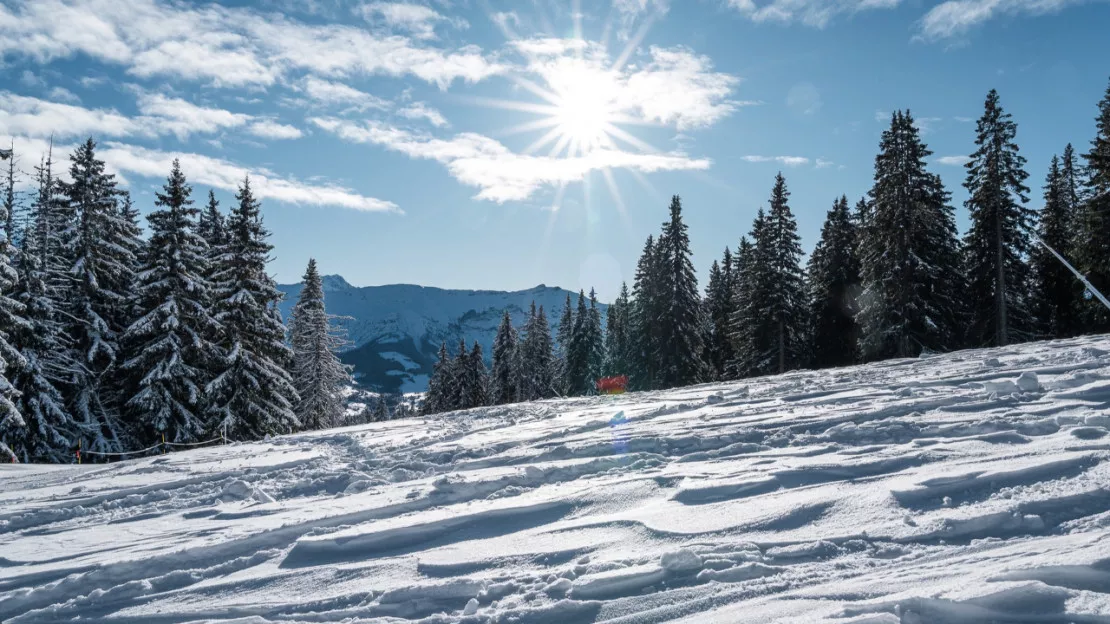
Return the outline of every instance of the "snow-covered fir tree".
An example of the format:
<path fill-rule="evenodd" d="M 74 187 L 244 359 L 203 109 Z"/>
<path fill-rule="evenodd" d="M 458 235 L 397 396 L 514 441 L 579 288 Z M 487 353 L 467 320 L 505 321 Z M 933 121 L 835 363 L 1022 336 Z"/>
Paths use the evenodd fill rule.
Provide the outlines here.
<path fill-rule="evenodd" d="M 732 346 L 729 336 L 730 319 L 733 313 L 734 263 L 731 250 L 726 248 L 720 265 L 715 260 L 711 267 L 705 295 L 705 312 L 707 316 L 709 337 L 706 350 L 707 354 L 707 363 L 711 368 L 714 379 L 724 379 L 727 365 L 734 357 Z"/>
<path fill-rule="evenodd" d="M 857 360 L 858 331 L 855 319 L 860 280 L 860 268 L 857 252 L 857 234 L 846 196 L 841 196 L 827 214 L 818 243 L 810 257 L 807 268 L 810 311 L 813 322 L 813 365 L 818 368 L 850 365 Z"/>
<path fill-rule="evenodd" d="M 1077 335 L 1082 329 L 1081 311 L 1083 287 L 1070 270 L 1041 245 L 1034 244 L 1031 256 L 1033 289 L 1032 308 L 1036 318 L 1038 335 L 1051 338 L 1063 338 Z M 1058 157 L 1053 155 L 1044 188 L 1044 204 L 1039 217 L 1039 238 L 1056 251 L 1067 256 L 1073 248 L 1074 230 L 1078 205 L 1073 180 L 1070 186 Z M 1065 162 L 1075 160 L 1070 143 L 1065 150 Z M 1074 161 L 1069 168 L 1074 176 Z"/>
<path fill-rule="evenodd" d="M 658 367 L 656 356 L 659 350 L 662 296 L 659 281 L 659 256 L 654 238 L 649 236 L 639 259 L 633 284 L 633 301 L 629 316 L 629 355 L 628 359 L 631 389 L 646 390 L 654 389 L 657 383 Z"/>
<path fill-rule="evenodd" d="M 492 367 L 490 385 L 490 397 L 493 404 L 501 405 L 516 402 L 520 394 L 519 387 L 520 376 L 518 369 L 520 362 L 517 331 L 513 326 L 510 314 L 507 309 L 503 314 L 492 348 Z"/>
<path fill-rule="evenodd" d="M 452 361 L 445 342 L 441 346 L 429 380 L 428 387 L 425 393 L 421 407 L 421 414 L 426 415 L 431 415 L 451 410 L 451 405 L 454 385 Z"/>
<path fill-rule="evenodd" d="M 348 367 L 341 362 L 336 352 L 347 343 L 343 335 L 333 323 L 334 317 L 326 312 L 322 282 L 315 260 L 310 258 L 302 282 L 302 289 L 290 316 L 289 332 L 293 355 L 292 379 L 299 398 L 294 411 L 303 429 L 310 430 L 323 429 L 338 426 L 345 411 L 344 387 L 352 384 Z"/>
<path fill-rule="evenodd" d="M 584 292 L 580 291 L 574 320 L 574 324 L 568 347 L 566 372 L 567 394 L 571 396 L 580 396 L 593 393 L 596 388 L 596 381 L 600 378 L 604 361 L 604 341 L 599 310 L 596 299 L 596 294 L 592 288 L 588 300 Z"/>
<path fill-rule="evenodd" d="M 214 276 L 214 301 L 215 319 L 222 325 L 221 344 L 224 354 L 217 366 L 218 373 L 207 388 L 213 413 L 212 423 L 215 432 L 223 432 L 232 440 L 258 439 L 268 434 L 288 433 L 300 427 L 293 408 L 299 399 L 286 366 L 292 360 L 292 352 L 285 342 L 285 329 L 273 310 L 283 296 L 265 270 L 272 247 L 267 241 L 269 233 L 264 226 L 259 203 L 255 198 L 247 178 L 236 194 L 237 203 L 228 220 L 228 240 L 219 259 L 220 269 Z"/>
<path fill-rule="evenodd" d="M 1028 176 L 1024 168 L 1025 160 L 1015 142 L 1017 125 L 1002 108 L 997 91 L 991 90 L 987 95 L 983 113 L 977 124 L 976 150 L 966 164 L 967 174 L 964 185 L 970 195 L 965 204 L 972 223 L 964 239 L 964 264 L 967 283 L 968 321 L 967 344 L 973 347 L 1000 346 L 1029 339 L 1036 333 L 1029 303 L 1029 258 L 1034 212 L 1025 206 L 1029 190 L 1024 183 Z"/>
<path fill-rule="evenodd" d="M 14 250 L 5 228 L 0 230 L 0 459 L 14 458 L 26 461 L 27 457 L 23 444 L 18 444 L 31 437 L 24 431 L 28 424 L 21 415 L 18 405 L 19 392 L 9 381 L 20 371 L 27 367 L 28 363 L 13 344 L 15 338 L 30 329 L 30 323 L 24 316 L 25 306 L 12 296 L 19 278 L 12 260 Z M 5 191 L 5 201 L 0 204 L 0 223 L 8 223 L 8 208 L 14 208 L 14 177 L 9 175 Z M 23 458 L 16 453 L 23 450 Z"/>
<path fill-rule="evenodd" d="M 588 345 L 587 372 L 591 387 L 590 392 L 596 391 L 596 382 L 603 375 L 606 358 L 606 350 L 603 326 L 601 316 L 601 310 L 597 299 L 596 290 L 592 287 L 589 296 L 589 310 L 585 341 Z"/>
<path fill-rule="evenodd" d="M 631 368 L 629 364 L 631 302 L 627 284 L 622 283 L 619 295 L 609 307 L 606 314 L 605 346 L 606 358 L 602 373 L 607 376 L 615 376 L 628 375 Z"/>
<path fill-rule="evenodd" d="M 61 298 L 57 294 L 62 268 L 58 255 L 57 214 L 63 207 L 63 199 L 58 194 L 57 182 L 53 175 L 51 158 L 49 153 L 36 168 L 35 175 L 37 186 L 27 219 L 27 225 L 22 237 L 18 266 L 19 279 L 14 295 L 23 306 L 28 324 L 14 338 L 14 343 L 22 355 L 25 364 L 21 369 L 11 372 L 9 377 L 19 394 L 17 406 L 27 425 L 20 430 L 18 438 L 7 437 L 8 443 L 21 461 L 61 462 L 72 456 L 72 448 L 76 443 L 74 426 L 59 387 L 71 377 L 74 366 L 62 329 L 56 304 Z"/>
<path fill-rule="evenodd" d="M 570 370 L 570 347 L 576 321 L 570 295 L 568 292 L 559 321 L 555 337 L 555 381 L 558 392 L 562 395 L 566 395 L 570 393 L 571 380 L 572 374 Z"/>
<path fill-rule="evenodd" d="M 0 208 L 6 216 L 0 223 L 14 254 L 18 254 L 19 239 L 22 234 L 18 223 L 19 201 L 19 194 L 17 190 L 19 179 L 17 167 L 18 156 L 15 152 L 13 141 L 10 154 L 6 160 L 7 167 L 4 173 L 3 190 Z"/>
<path fill-rule="evenodd" d="M 680 196 L 674 195 L 669 208 L 670 219 L 665 222 L 655 250 L 658 257 L 659 332 L 655 355 L 657 370 L 656 386 L 660 388 L 678 387 L 700 382 L 706 377 L 706 366 L 702 359 L 703 349 L 701 330 L 701 300 L 691 258 L 688 228 L 682 219 L 682 206 Z"/>
<path fill-rule="evenodd" d="M 859 316 L 861 356 L 867 360 L 916 356 L 924 350 L 943 351 L 958 347 L 962 333 L 959 323 L 966 298 L 961 289 L 960 256 L 952 207 L 940 178 L 925 169 L 925 160 L 932 153 L 922 141 L 909 111 L 893 113 L 890 128 L 883 132 L 875 165 L 874 182 L 860 232 L 861 292 Z"/>
<path fill-rule="evenodd" d="M 1077 229 L 1078 236 L 1075 254 L 1079 270 L 1083 272 L 1093 286 L 1106 296 L 1110 294 L 1110 85 L 1098 105 L 1098 114 L 1096 118 L 1096 134 L 1089 151 L 1083 155 L 1086 165 L 1087 177 L 1084 184 L 1083 201 L 1079 214 Z M 1084 297 L 1085 330 L 1100 333 L 1110 330 L 1110 312 L 1093 297 Z"/>
<path fill-rule="evenodd" d="M 87 450 L 97 452 L 119 452 L 130 447 L 129 432 L 121 420 L 118 392 L 113 381 L 119 378 L 120 338 L 132 313 L 131 289 L 136 260 L 129 244 L 129 228 L 119 209 L 120 196 L 114 175 L 106 172 L 104 162 L 96 157 L 96 143 L 90 138 L 71 155 L 70 182 L 60 182 L 60 190 L 68 201 L 69 224 L 60 234 L 64 257 L 68 266 L 63 308 L 68 318 L 66 326 L 74 353 L 73 360 L 81 363 L 74 370 L 66 390 L 71 412 L 82 432 Z"/>
<path fill-rule="evenodd" d="M 218 327 L 210 312 L 212 296 L 211 286 L 206 280 L 206 244 L 195 231 L 197 211 L 190 196 L 192 191 L 176 159 L 161 192 L 156 193 L 155 210 L 148 215 L 150 238 L 138 278 L 136 304 L 139 316 L 126 331 L 123 340 L 127 355 L 121 366 L 128 378 L 125 397 L 125 410 L 143 446 L 161 440 L 178 443 L 198 442 L 209 428 L 205 388 L 210 381 L 214 365 L 222 356 L 217 345 Z"/>
<path fill-rule="evenodd" d="M 809 358 L 809 313 L 803 272 L 800 263 L 802 253 L 795 219 L 789 206 L 789 192 L 781 172 L 776 177 L 767 212 L 760 211 L 751 234 L 754 244 L 753 254 L 747 260 L 745 281 L 744 310 L 737 310 L 738 320 L 733 341 L 740 367 L 739 372 L 744 376 L 779 373 L 805 366 Z"/>
<path fill-rule="evenodd" d="M 550 326 L 543 306 L 538 309 L 532 301 L 529 318 L 523 329 L 519 351 L 520 401 L 530 401 L 554 396 L 555 377 L 555 361 Z"/>
<path fill-rule="evenodd" d="M 219 207 L 219 203 L 213 190 L 209 190 L 207 203 L 199 213 L 197 231 L 200 236 L 204 239 L 210 249 L 218 250 L 228 242 L 227 222 Z"/>
<path fill-rule="evenodd" d="M 721 327 L 714 330 L 724 332 L 729 345 L 731 356 L 724 364 L 723 379 L 736 379 L 746 375 L 748 364 L 742 361 L 737 351 L 738 345 L 750 339 L 750 319 L 747 315 L 752 283 L 750 270 L 754 247 L 747 236 L 742 236 L 732 261 L 731 300 L 729 316 Z M 761 208 L 759 214 L 753 225 L 758 224 L 762 227 L 761 222 L 763 215 Z"/>
<path fill-rule="evenodd" d="M 471 350 L 467 351 L 465 341 L 460 339 L 460 348 L 454 363 L 457 385 L 456 401 L 451 409 L 460 410 L 484 406 L 489 403 L 489 378 L 480 344 L 475 341 Z"/>

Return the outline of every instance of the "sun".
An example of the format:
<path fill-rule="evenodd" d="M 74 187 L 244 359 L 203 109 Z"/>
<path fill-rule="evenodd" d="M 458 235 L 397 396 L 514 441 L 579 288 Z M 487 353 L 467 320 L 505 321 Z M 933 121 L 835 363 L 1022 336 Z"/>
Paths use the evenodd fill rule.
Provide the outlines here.
<path fill-rule="evenodd" d="M 612 142 L 610 138 L 615 129 L 614 124 L 619 118 L 614 96 L 614 86 L 610 77 L 594 69 L 573 64 L 548 77 L 553 96 L 549 114 L 553 129 L 560 139 L 565 139 L 571 156 L 580 153 L 587 153 L 597 148 L 610 146 Z"/>

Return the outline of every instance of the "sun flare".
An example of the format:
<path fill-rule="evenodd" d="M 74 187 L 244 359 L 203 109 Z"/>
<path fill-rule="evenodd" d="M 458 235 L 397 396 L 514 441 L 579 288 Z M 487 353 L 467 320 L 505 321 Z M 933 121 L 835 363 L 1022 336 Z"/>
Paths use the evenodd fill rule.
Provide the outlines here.
<path fill-rule="evenodd" d="M 551 121 L 560 139 L 567 139 L 568 147 L 574 147 L 568 155 L 573 156 L 575 152 L 586 153 L 596 148 L 611 145 L 610 136 L 618 117 L 614 101 L 612 79 L 603 73 L 580 67 L 563 69 L 558 78 L 552 80 L 553 102 L 551 109 Z"/>

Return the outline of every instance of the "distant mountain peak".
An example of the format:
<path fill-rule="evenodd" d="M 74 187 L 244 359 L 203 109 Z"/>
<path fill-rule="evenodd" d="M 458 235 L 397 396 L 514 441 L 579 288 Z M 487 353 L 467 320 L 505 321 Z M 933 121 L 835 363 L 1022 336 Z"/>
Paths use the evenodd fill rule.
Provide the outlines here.
<path fill-rule="evenodd" d="M 324 291 L 335 291 L 348 290 L 354 288 L 341 275 L 326 275 L 321 278 Z"/>

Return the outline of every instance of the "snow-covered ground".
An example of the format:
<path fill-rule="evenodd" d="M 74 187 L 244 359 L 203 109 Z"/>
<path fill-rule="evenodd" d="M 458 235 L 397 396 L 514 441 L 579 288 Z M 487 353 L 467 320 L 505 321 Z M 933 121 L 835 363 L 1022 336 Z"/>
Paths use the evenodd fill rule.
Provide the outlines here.
<path fill-rule="evenodd" d="M 12 624 L 34 622 L 318 622 L 825 622 L 852 623 L 1110 622 L 1110 339 L 1104 337 L 981 351 L 663 392 L 504 407 L 193 451 L 111 465 L 0 468 L 0 621 Z"/>

